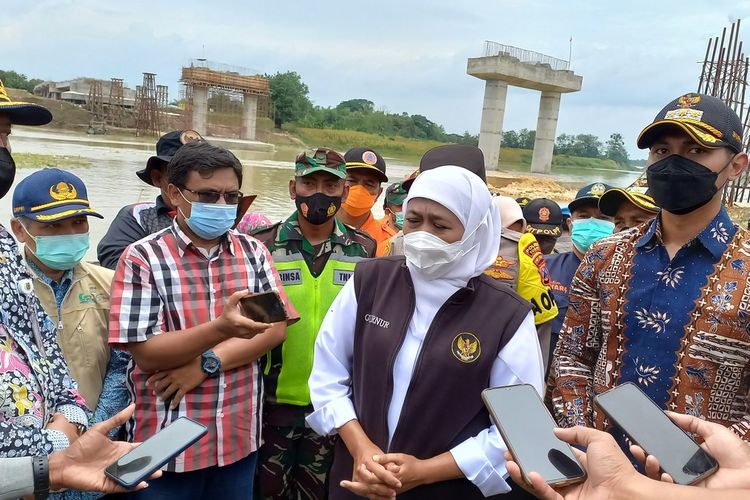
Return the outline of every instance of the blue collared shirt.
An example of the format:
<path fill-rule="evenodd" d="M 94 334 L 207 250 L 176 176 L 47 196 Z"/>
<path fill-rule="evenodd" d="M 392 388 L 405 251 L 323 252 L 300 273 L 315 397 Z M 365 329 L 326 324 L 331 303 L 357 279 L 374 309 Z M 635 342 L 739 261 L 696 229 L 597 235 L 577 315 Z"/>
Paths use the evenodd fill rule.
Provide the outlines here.
<path fill-rule="evenodd" d="M 685 338 L 685 329 L 691 321 L 691 314 L 710 276 L 737 230 L 723 207 L 708 226 L 695 238 L 682 247 L 671 260 L 661 240 L 661 217 L 657 217 L 643 236 L 636 244 L 636 252 L 633 260 L 632 277 L 625 295 L 625 351 L 618 383 L 635 382 L 661 407 L 665 408 L 669 399 L 671 387 L 678 371 L 678 353 L 681 341 Z M 738 282 L 729 282 L 724 286 L 736 288 Z"/>

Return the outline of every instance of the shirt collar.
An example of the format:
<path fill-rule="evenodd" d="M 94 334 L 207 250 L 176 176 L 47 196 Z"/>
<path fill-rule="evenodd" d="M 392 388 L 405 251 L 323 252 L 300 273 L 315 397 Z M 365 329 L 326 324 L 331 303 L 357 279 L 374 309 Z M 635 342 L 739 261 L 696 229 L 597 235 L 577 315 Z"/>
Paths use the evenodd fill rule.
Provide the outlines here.
<path fill-rule="evenodd" d="M 47 275 L 33 260 L 26 257 L 25 259 L 29 268 L 38 279 L 49 286 L 66 286 L 73 281 L 74 273 L 73 269 L 66 270 L 63 274 L 61 280 L 58 282 Z"/>
<path fill-rule="evenodd" d="M 299 216 L 298 211 L 294 211 L 282 224 L 282 227 L 278 234 L 279 243 L 291 240 L 301 241 L 305 240 L 304 236 L 299 225 Z M 353 242 L 347 235 L 346 226 L 336 218 L 334 220 L 334 229 L 329 237 L 329 241 L 334 244 L 338 244 L 346 246 Z"/>
<path fill-rule="evenodd" d="M 697 241 L 712 254 L 715 259 L 719 259 L 725 252 L 730 242 L 736 233 L 737 229 L 730 218 L 726 210 L 723 206 L 715 217 L 693 241 Z M 661 229 L 661 213 L 650 224 L 647 230 L 635 245 L 639 248 L 642 247 L 656 239 L 657 243 L 662 244 Z"/>
<path fill-rule="evenodd" d="M 175 216 L 171 226 L 171 230 L 175 237 L 180 256 L 183 256 L 188 249 L 195 246 L 190 238 L 180 227 Z M 223 235 L 219 243 L 219 253 L 226 248 L 227 248 L 232 255 L 236 255 L 234 246 L 238 243 L 233 236 L 234 230 L 230 230 L 224 235 Z"/>

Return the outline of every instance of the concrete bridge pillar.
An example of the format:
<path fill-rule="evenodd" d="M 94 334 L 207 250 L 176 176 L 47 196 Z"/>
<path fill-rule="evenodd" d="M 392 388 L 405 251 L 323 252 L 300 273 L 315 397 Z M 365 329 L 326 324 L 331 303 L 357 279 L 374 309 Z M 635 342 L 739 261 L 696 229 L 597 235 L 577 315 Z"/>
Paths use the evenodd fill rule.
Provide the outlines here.
<path fill-rule="evenodd" d="M 485 159 L 485 168 L 488 170 L 497 170 L 500 153 L 500 148 L 502 135 L 505 106 L 508 86 L 506 82 L 499 80 L 486 80 L 483 109 L 482 114 L 479 141 L 479 147 L 482 151 Z"/>
<path fill-rule="evenodd" d="M 241 139 L 252 140 L 256 140 L 257 109 L 258 99 L 256 95 L 244 93 L 242 124 Z"/>
<path fill-rule="evenodd" d="M 560 92 L 542 91 L 541 95 L 534 147 L 531 166 L 531 173 L 542 173 L 547 174 L 551 172 L 551 165 L 556 135 L 556 129 L 559 112 L 561 95 Z"/>
<path fill-rule="evenodd" d="M 202 86 L 193 86 L 193 96 L 192 125 L 193 129 L 203 136 L 207 135 L 208 96 L 208 87 Z"/>

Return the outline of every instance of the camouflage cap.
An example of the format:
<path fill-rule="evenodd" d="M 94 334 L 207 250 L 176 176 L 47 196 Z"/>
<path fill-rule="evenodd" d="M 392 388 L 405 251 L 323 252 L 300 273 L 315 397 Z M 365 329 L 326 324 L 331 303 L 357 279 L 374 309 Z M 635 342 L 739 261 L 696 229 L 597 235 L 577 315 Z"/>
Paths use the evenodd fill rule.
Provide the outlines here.
<path fill-rule="evenodd" d="M 384 205 L 390 205 L 399 206 L 403 205 L 403 203 L 408 193 L 403 187 L 402 182 L 397 182 L 390 185 L 387 189 L 385 195 Z"/>
<path fill-rule="evenodd" d="M 311 152 L 303 152 L 298 155 L 295 160 L 295 177 L 301 177 L 306 176 L 319 171 L 324 171 L 332 174 L 341 179 L 346 179 L 346 163 L 342 155 L 335 151 L 329 148 L 322 147 L 316 149 Z"/>

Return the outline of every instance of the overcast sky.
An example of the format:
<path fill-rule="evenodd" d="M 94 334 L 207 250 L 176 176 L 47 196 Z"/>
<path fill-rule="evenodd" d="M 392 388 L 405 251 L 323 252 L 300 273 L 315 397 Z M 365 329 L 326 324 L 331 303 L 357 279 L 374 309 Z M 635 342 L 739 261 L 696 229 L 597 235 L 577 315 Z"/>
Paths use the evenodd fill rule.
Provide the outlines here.
<path fill-rule="evenodd" d="M 180 67 L 191 59 L 204 56 L 210 60 L 269 72 L 295 70 L 303 76 L 315 104 L 329 106 L 350 98 L 366 98 L 387 111 L 424 115 L 451 131 L 478 133 L 485 82 L 466 75 L 467 58 L 480 56 L 486 39 L 567 59 L 572 35 L 572 69 L 583 78 L 583 90 L 563 96 L 557 133 L 593 133 L 605 139 L 613 132 L 622 132 L 632 157 L 643 157 L 634 144 L 638 131 L 671 99 L 696 88 L 707 40 L 732 21 L 750 16 L 750 1 L 621 1 L 423 0 L 331 1 L 325 0 L 213 1 L 3 0 L 0 30 L 3 39 L 0 69 L 11 69 L 42 79 L 63 80 L 81 76 L 100 78 L 122 77 L 132 89 L 141 82 L 144 71 L 157 73 L 157 83 L 170 85 L 170 99 L 177 97 Z M 535 128 L 540 93 L 511 87 L 506 104 L 505 129 Z M 742 33 L 750 33 L 750 18 Z"/>

